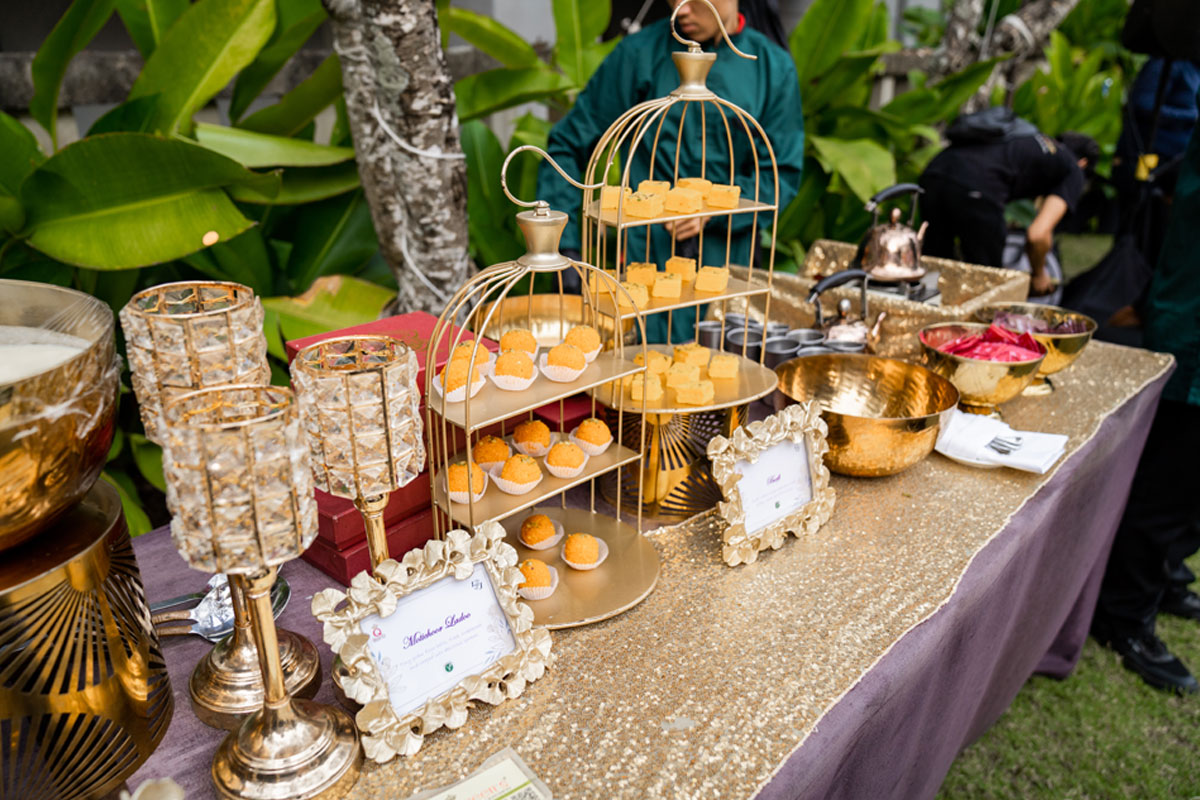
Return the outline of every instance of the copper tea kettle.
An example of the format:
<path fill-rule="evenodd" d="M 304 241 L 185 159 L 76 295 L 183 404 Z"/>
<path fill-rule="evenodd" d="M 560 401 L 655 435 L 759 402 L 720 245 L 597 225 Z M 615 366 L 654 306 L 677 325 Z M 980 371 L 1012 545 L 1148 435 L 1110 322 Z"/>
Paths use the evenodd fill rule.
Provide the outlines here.
<path fill-rule="evenodd" d="M 916 184 L 906 183 L 892 186 L 880 191 L 866 203 L 865 210 L 873 212 L 873 224 L 861 241 L 851 266 L 864 270 L 873 280 L 884 283 L 893 283 L 917 281 L 926 274 L 921 262 L 921 246 L 928 222 L 923 223 L 918 231 L 911 227 L 915 221 L 918 197 L 924 190 Z M 889 213 L 889 222 L 880 225 L 878 218 L 880 204 L 889 199 L 902 194 L 911 194 L 913 199 L 910 217 L 907 224 L 900 222 L 901 210 L 894 206 Z"/>

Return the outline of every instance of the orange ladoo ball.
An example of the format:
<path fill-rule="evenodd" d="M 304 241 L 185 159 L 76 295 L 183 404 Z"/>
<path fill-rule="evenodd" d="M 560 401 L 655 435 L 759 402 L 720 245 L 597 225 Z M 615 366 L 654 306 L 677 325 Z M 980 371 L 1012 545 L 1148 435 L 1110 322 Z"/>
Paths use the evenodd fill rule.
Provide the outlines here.
<path fill-rule="evenodd" d="M 452 392 L 459 388 L 466 386 L 469 372 L 472 386 L 481 380 L 481 375 L 478 366 L 472 366 L 469 357 L 451 361 L 443 370 L 441 376 L 446 393 Z"/>
<path fill-rule="evenodd" d="M 519 484 L 527 484 L 537 481 L 541 476 L 541 469 L 536 460 L 532 457 L 521 454 L 517 454 L 509 458 L 504 465 L 501 472 L 501 478 Z"/>
<path fill-rule="evenodd" d="M 453 492 L 469 492 L 475 495 L 482 491 L 485 485 L 485 477 L 482 469 L 475 463 L 470 464 L 471 486 L 468 490 L 468 463 L 460 462 L 450 465 L 448 472 L 448 478 L 449 490 Z"/>
<path fill-rule="evenodd" d="M 462 359 L 470 360 L 472 352 L 476 352 L 476 363 L 484 363 L 489 359 L 490 351 L 480 343 L 476 351 L 476 346 L 473 341 L 466 341 L 460 343 L 454 350 L 451 355 L 450 361 L 456 361 Z"/>
<path fill-rule="evenodd" d="M 520 538 L 526 545 L 536 545 L 551 539 L 557 535 L 557 530 L 550 518 L 543 514 L 538 514 L 530 517 L 523 522 L 520 531 Z"/>
<path fill-rule="evenodd" d="M 543 447 L 548 447 L 550 443 L 550 430 L 546 423 L 539 420 L 531 420 L 521 423 L 514 429 L 514 439 L 519 443 L 527 445 L 539 445 Z"/>
<path fill-rule="evenodd" d="M 542 561 L 535 559 L 528 559 L 520 563 L 519 568 L 524 578 L 523 582 L 517 588 L 532 588 L 549 587 L 552 583 L 552 576 L 548 566 Z"/>
<path fill-rule="evenodd" d="M 546 457 L 547 464 L 568 469 L 578 468 L 584 464 L 585 455 L 581 448 L 571 442 L 559 442 L 552 447 Z"/>
<path fill-rule="evenodd" d="M 564 546 L 563 555 L 566 561 L 578 564 L 595 564 L 599 559 L 599 544 L 595 537 L 585 533 L 574 533 L 567 537 Z"/>
<path fill-rule="evenodd" d="M 527 379 L 533 376 L 533 360 L 529 353 L 522 350 L 511 350 L 500 354 L 495 364 L 495 375 Z"/>
<path fill-rule="evenodd" d="M 600 419 L 593 417 L 584 420 L 580 423 L 576 431 L 577 438 L 590 444 L 604 445 L 612 441 L 612 434 L 607 425 Z"/>
<path fill-rule="evenodd" d="M 488 463 L 503 462 L 511 456 L 511 450 L 507 443 L 502 439 L 493 435 L 488 435 L 481 438 L 476 444 L 473 450 L 474 461 L 478 463 Z"/>
<path fill-rule="evenodd" d="M 537 351 L 538 345 L 536 340 L 532 333 L 526 329 L 515 329 L 507 332 L 502 335 L 500 341 L 500 348 L 502 352 L 513 350 L 520 350 L 531 354 Z"/>
<path fill-rule="evenodd" d="M 586 354 L 598 350 L 601 346 L 601 340 L 599 334 L 593 327 L 584 325 L 585 326 L 575 326 L 570 330 L 564 340 L 565 343 L 576 346 Z"/>
<path fill-rule="evenodd" d="M 586 359 L 583 351 L 575 345 L 564 343 L 551 348 L 547 357 L 547 363 L 552 366 L 559 366 L 574 370 L 582 370 L 586 365 Z"/>

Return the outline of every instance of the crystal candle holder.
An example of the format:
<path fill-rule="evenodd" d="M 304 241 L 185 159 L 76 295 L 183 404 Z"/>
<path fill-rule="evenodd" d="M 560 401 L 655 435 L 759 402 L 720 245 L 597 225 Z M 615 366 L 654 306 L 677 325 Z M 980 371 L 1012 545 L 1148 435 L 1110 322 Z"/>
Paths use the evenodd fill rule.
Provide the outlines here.
<path fill-rule="evenodd" d="M 227 571 L 246 599 L 264 687 L 262 706 L 226 737 L 214 757 L 212 775 L 218 794 L 230 798 L 333 798 L 352 788 L 361 766 L 362 753 L 353 720 L 342 710 L 289 696 L 284 680 L 280 644 L 269 597 L 278 565 L 299 556 L 317 536 L 317 518 L 310 461 L 294 397 L 290 389 L 268 386 L 230 386 L 199 390 L 168 401 L 164 408 L 164 464 L 173 537 L 180 552 L 194 569 Z"/>
<path fill-rule="evenodd" d="M 136 294 L 120 313 L 132 374 L 131 379 L 148 439 L 162 444 L 162 409 L 165 402 L 197 389 L 240 382 L 265 385 L 270 379 L 261 305 L 249 287 L 229 282 L 184 282 L 159 285 Z M 231 636 L 216 644 L 197 665 L 188 684 L 193 711 L 205 724 L 224 729 L 236 728 L 247 715 L 262 705 L 263 689 L 245 601 L 237 584 L 230 582 L 235 627 Z M 308 698 L 315 694 L 320 682 L 320 661 L 314 646 L 285 631 L 280 638 L 285 681 L 289 691 Z"/>
<path fill-rule="evenodd" d="M 180 282 L 159 285 L 135 294 L 120 313 L 132 375 L 132 384 L 148 439 L 161 445 L 163 404 L 171 398 L 199 388 L 237 383 L 269 384 L 270 374 L 263 331 L 263 310 L 251 288 L 231 282 Z"/>
<path fill-rule="evenodd" d="M 415 479 L 424 468 L 426 454 L 423 442 L 419 391 L 417 386 L 418 362 L 412 349 L 389 336 L 345 336 L 316 343 L 300 351 L 292 362 L 291 373 L 310 447 L 316 486 L 334 495 L 352 499 L 363 516 L 373 569 L 389 557 L 383 515 L 389 493 Z"/>

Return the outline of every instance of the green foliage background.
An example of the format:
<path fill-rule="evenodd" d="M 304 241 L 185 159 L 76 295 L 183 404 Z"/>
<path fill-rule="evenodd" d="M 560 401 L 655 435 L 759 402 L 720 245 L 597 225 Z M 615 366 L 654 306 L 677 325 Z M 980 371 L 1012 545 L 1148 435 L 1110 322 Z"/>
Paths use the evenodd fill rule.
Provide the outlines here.
<path fill-rule="evenodd" d="M 243 282 L 265 300 L 268 344 L 282 382 L 283 340 L 374 319 L 396 287 L 381 256 L 354 160 L 337 55 L 331 55 L 279 102 L 247 113 L 273 77 L 327 18 L 319 0 L 75 0 L 42 44 L 32 64 L 35 91 L 30 114 L 50 135 L 51 151 L 42 153 L 30 129 L 0 113 L 0 276 L 74 286 L 119 309 L 141 288 L 174 280 L 207 278 Z M 888 10 L 879 0 L 815 0 L 788 39 L 801 84 L 807 138 L 803 182 L 795 199 L 780 215 L 777 244 L 781 269 L 794 269 L 815 239 L 857 240 L 870 220 L 861 206 L 871 194 L 897 181 L 914 180 L 940 146 L 938 130 L 982 84 L 996 61 L 984 61 L 933 83 L 913 73 L 907 90 L 875 109 L 870 102 L 883 55 L 901 46 L 889 37 Z M 469 182 L 468 205 L 471 256 L 481 265 L 512 259 L 524 251 L 510 204 L 498 187 L 499 168 L 508 151 L 524 143 L 544 146 L 551 125 L 536 114 L 519 119 L 508 142 L 502 143 L 482 118 L 501 110 L 536 101 L 554 115 L 565 112 L 617 40 L 598 41 L 610 21 L 608 0 L 551 0 L 557 40 L 548 60 L 513 31 L 493 19 L 438 0 L 443 36 L 458 35 L 498 62 L 499 67 L 460 79 L 455 87 Z M 1111 151 L 1119 131 L 1124 85 L 1137 64 L 1118 42 L 1125 0 L 1094 0 L 1079 5 L 1046 48 L 1046 66 L 1015 92 L 1014 107 L 1051 135 L 1072 129 L 1091 134 Z M 67 65 L 114 14 L 119 16 L 146 62 L 126 101 L 97 120 L 84 138 L 59 149 L 57 139 L 57 99 Z M 160 452 L 142 434 L 131 394 L 126 394 L 106 476 L 121 492 L 135 534 L 163 518 Z M 231 82 L 230 126 L 196 122 L 193 116 Z M 515 163 L 510 185 L 519 197 L 535 197 L 537 161 L 529 157 Z M 913 13 L 906 22 L 917 40 L 938 40 L 942 16 Z M 325 140 L 315 141 L 315 117 L 332 106 L 337 116 Z M 217 245 L 202 245 L 210 231 L 220 236 Z M 1019 0 L 1000 0 L 1006 14 Z"/>

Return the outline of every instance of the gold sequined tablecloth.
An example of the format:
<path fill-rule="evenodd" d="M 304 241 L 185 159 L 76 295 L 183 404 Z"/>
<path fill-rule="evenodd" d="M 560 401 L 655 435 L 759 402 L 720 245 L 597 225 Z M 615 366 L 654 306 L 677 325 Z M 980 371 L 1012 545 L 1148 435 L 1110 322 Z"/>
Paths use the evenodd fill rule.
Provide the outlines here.
<path fill-rule="evenodd" d="M 824 714 L 906 633 L 945 605 L 972 559 L 1051 475 L 967 468 L 934 454 L 902 475 L 878 479 L 833 478 L 838 500 L 832 520 L 815 536 L 763 554 L 757 563 L 728 569 L 720 560 L 720 538 L 711 515 L 652 533 L 664 563 L 656 591 L 640 606 L 613 620 L 577 629 L 552 632 L 556 665 L 514 702 L 474 710 L 463 729 L 434 733 L 417 756 L 366 769 L 350 798 L 399 798 L 461 778 L 498 750 L 511 745 L 560 798 L 729 798 L 753 796 L 810 734 Z M 1070 370 L 1054 378 L 1059 390 L 1047 398 L 1020 398 L 1004 406 L 1005 419 L 1016 428 L 1069 434 L 1068 457 L 1095 433 L 1106 416 L 1172 368 L 1169 356 L 1094 342 Z"/>

